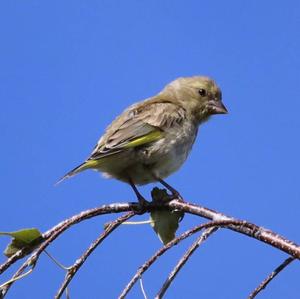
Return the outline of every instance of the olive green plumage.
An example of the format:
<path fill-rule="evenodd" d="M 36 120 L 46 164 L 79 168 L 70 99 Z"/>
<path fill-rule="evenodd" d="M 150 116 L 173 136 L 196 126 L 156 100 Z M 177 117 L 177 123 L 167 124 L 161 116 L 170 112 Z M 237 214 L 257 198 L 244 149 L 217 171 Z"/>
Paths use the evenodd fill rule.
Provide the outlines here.
<path fill-rule="evenodd" d="M 83 163 L 65 175 L 62 180 L 87 169 L 93 169 L 103 172 L 105 176 L 112 177 L 125 182 L 140 185 L 146 184 L 164 178 L 179 169 L 186 159 L 191 149 L 197 134 L 198 126 L 214 114 L 228 113 L 222 102 L 221 91 L 214 81 L 208 77 L 194 76 L 195 77 L 178 78 L 166 86 L 161 92 L 154 96 L 131 106 L 113 121 L 99 141 L 88 159 Z"/>

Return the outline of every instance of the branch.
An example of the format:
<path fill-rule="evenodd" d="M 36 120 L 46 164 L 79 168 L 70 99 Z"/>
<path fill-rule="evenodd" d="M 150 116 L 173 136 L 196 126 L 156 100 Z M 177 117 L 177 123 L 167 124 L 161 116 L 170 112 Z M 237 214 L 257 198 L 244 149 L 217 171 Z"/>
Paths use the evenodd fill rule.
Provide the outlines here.
<path fill-rule="evenodd" d="M 142 278 L 139 279 L 140 285 L 140 286 L 144 299 L 148 299 L 148 298 L 145 291 L 143 284 Z"/>
<path fill-rule="evenodd" d="M 207 228 L 190 247 L 179 261 L 170 274 L 159 291 L 155 298 L 156 299 L 161 299 L 175 278 L 178 273 L 198 247 L 212 234 L 219 229 L 217 228 L 219 227 L 214 226 L 213 227 Z"/>
<path fill-rule="evenodd" d="M 36 250 L 22 265 L 12 277 L 12 282 L 6 285 L 1 289 L 0 298 L 5 296 L 9 289 L 12 284 L 16 281 L 15 278 L 19 277 L 25 270 L 28 266 L 35 265 L 40 255 L 51 243 L 53 241 L 62 233 L 68 228 L 77 223 L 95 216 L 110 213 L 117 208 L 113 205 L 105 205 L 99 208 L 92 209 L 85 211 L 66 220 L 61 222 L 53 228 L 43 234 L 43 242 Z M 118 205 L 117 210 L 123 210 L 123 204 Z M 133 210 L 135 206 L 138 211 L 138 204 L 133 204 Z M 131 204 L 126 204 L 127 208 Z"/>
<path fill-rule="evenodd" d="M 46 241 L 54 235 L 56 236 L 49 242 L 51 242 L 65 230 L 71 226 L 85 220 L 101 215 L 112 213 L 116 213 L 132 211 L 141 214 L 155 210 L 162 209 L 166 209 L 171 211 L 178 210 L 183 212 L 200 216 L 210 220 L 232 220 L 239 221 L 239 220 L 202 206 L 197 205 L 179 200 L 175 199 L 169 202 L 152 202 L 147 206 L 146 206 L 144 211 L 141 211 L 138 203 L 115 203 L 102 206 L 84 211 L 70 218 L 63 221 L 43 234 L 39 244 L 40 244 Z M 298 259 L 300 258 L 300 246 L 289 240 L 269 230 L 251 223 L 248 223 L 247 227 L 228 227 L 230 229 L 257 239 L 274 247 Z M 18 260 L 33 252 L 35 248 L 24 248 L 6 260 L 0 267 L 0 275 L 8 268 Z"/>
<path fill-rule="evenodd" d="M 289 257 L 272 272 L 267 278 L 263 280 L 259 286 L 249 295 L 248 299 L 254 299 L 257 295 L 259 293 L 264 289 L 265 289 L 268 284 L 286 267 L 292 262 L 296 259 L 293 257 Z"/>
<path fill-rule="evenodd" d="M 247 223 L 241 227 L 233 226 L 234 227 L 229 226 L 228 228 L 232 230 L 243 234 L 256 239 L 274 247 L 300 260 L 300 246 L 297 244 L 277 234 L 272 231 L 249 222 L 243 221 Z M 184 212 L 196 215 L 212 220 L 234 220 L 238 221 L 239 220 L 207 208 L 190 203 L 174 200 L 168 203 L 168 207 L 172 210 L 176 209 Z"/>
<path fill-rule="evenodd" d="M 4 262 L 0 267 L 0 275 L 18 260 L 33 252 L 37 246 L 47 241 L 51 238 L 49 244 L 54 240 L 64 231 L 73 225 L 96 216 L 113 213 L 116 213 L 132 211 L 139 212 L 139 207 L 138 203 L 113 203 L 84 211 L 65 220 L 61 222 L 52 228 L 45 232 L 39 240 L 39 242 L 36 247 L 24 248 L 20 250 L 13 255 Z"/>
<path fill-rule="evenodd" d="M 102 241 L 114 231 L 117 227 L 130 218 L 136 214 L 134 212 L 130 212 L 118 218 L 109 224 L 104 231 L 90 246 L 74 264 L 69 268 L 67 273 L 62 284 L 54 298 L 57 299 L 61 298 L 62 295 L 68 285 L 76 274 L 79 269 L 84 263 L 89 256 L 98 246 Z"/>
<path fill-rule="evenodd" d="M 230 225 L 243 225 L 244 223 L 245 222 L 230 220 L 232 221 L 228 221 L 226 220 L 224 221 L 213 221 L 198 225 L 191 229 L 183 233 L 179 236 L 174 239 L 161 248 L 149 259 L 141 266 L 139 268 L 135 275 L 134 275 L 130 281 L 123 290 L 121 294 L 119 295 L 118 299 L 124 299 L 129 292 L 132 288 L 139 278 L 141 278 L 144 272 L 146 272 L 155 261 L 168 250 L 176 245 L 183 240 L 189 237 L 195 233 L 205 228 L 218 227 L 226 227 Z"/>
<path fill-rule="evenodd" d="M 116 203 L 105 205 L 92 209 L 84 211 L 74 216 L 63 221 L 43 234 L 42 238 L 39 239 L 35 247 L 25 248 L 21 249 L 15 254 L 4 262 L 0 267 L 0 274 L 2 273 L 18 260 L 29 254 L 32 254 L 14 275 L 13 278 L 19 277 L 25 270 L 29 266 L 35 265 L 40 255 L 47 247 L 54 240 L 67 229 L 73 225 L 96 216 L 112 213 L 128 212 L 131 211 L 140 214 L 142 214 L 156 210 L 167 210 L 172 211 L 177 210 L 209 219 L 213 221 L 231 221 L 243 223 L 242 225 L 238 226 L 233 224 L 228 226 L 227 228 L 243 234 L 261 241 L 274 247 L 288 254 L 297 259 L 300 259 L 300 246 L 269 230 L 246 221 L 241 221 L 204 207 L 190 203 L 184 202 L 180 199 L 174 199 L 168 202 L 166 201 L 154 201 L 145 206 L 143 211 L 138 203 Z M 10 285 L 10 283 L 1 289 L 5 294 Z"/>

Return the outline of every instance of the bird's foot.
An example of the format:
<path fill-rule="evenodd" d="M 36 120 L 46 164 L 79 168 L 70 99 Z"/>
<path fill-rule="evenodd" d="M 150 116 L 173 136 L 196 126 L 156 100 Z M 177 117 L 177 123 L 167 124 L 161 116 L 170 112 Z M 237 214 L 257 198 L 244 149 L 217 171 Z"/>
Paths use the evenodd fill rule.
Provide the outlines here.
<path fill-rule="evenodd" d="M 138 214 L 142 214 L 146 212 L 149 205 L 150 204 L 143 196 L 138 190 L 137 188 L 131 179 L 129 179 L 129 183 L 135 193 L 139 203 L 138 212 Z"/>
<path fill-rule="evenodd" d="M 138 203 L 138 214 L 143 214 L 147 211 L 150 204 L 150 202 L 146 200 L 143 196 L 139 195 L 137 197 L 139 205 Z"/>
<path fill-rule="evenodd" d="M 180 193 L 178 191 L 174 190 L 171 195 L 173 201 L 173 198 L 175 201 L 175 199 L 181 202 L 184 202 L 184 200 Z"/>
<path fill-rule="evenodd" d="M 163 180 L 158 178 L 158 181 L 171 192 L 171 200 L 176 199 L 183 202 L 184 200 L 180 193 L 174 188 L 166 182 Z"/>
<path fill-rule="evenodd" d="M 153 202 L 164 204 L 175 199 L 180 201 L 184 201 L 183 200 L 179 193 L 174 193 L 170 194 L 167 189 L 160 189 L 156 187 L 151 191 L 151 194 Z"/>

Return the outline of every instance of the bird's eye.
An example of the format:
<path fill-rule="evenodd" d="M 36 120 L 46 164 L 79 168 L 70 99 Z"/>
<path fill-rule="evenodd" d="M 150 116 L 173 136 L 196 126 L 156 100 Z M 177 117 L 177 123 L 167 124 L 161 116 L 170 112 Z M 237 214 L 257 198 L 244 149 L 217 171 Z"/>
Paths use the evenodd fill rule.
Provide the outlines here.
<path fill-rule="evenodd" d="M 198 91 L 199 95 L 203 97 L 207 95 L 207 93 L 205 89 L 199 89 Z"/>

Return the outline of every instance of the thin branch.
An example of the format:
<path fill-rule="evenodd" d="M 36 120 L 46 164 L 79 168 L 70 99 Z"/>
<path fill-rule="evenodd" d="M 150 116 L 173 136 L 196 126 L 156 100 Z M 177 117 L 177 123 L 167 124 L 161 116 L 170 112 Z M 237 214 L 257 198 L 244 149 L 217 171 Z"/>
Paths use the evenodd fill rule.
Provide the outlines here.
<path fill-rule="evenodd" d="M 256 239 L 272 246 L 300 260 L 300 246 L 297 244 L 277 234 L 272 231 L 249 222 L 246 221 L 247 225 L 240 226 L 226 227 L 235 231 Z M 196 215 L 212 220 L 239 220 L 232 217 L 227 216 L 219 212 L 197 205 L 176 200 L 172 200 L 168 205 L 171 210 L 177 209 L 184 212 Z"/>
<path fill-rule="evenodd" d="M 168 250 L 176 245 L 183 240 L 189 237 L 195 233 L 203 229 L 213 227 L 226 227 L 230 225 L 244 225 L 244 222 L 231 220 L 226 220 L 224 221 L 213 221 L 198 225 L 191 229 L 183 233 L 162 247 L 149 259 L 141 266 L 140 266 L 138 270 L 126 286 L 121 293 L 118 298 L 120 299 L 124 299 L 129 292 L 137 281 L 150 267 L 156 260 Z"/>
<path fill-rule="evenodd" d="M 145 220 L 143 221 L 127 221 L 122 224 L 125 225 L 140 225 L 147 224 L 151 224 L 154 222 L 151 220 Z"/>
<path fill-rule="evenodd" d="M 205 229 L 204 231 L 190 247 L 185 253 L 171 272 L 161 288 L 155 298 L 156 299 L 161 299 L 175 278 L 178 273 L 188 260 L 198 247 L 212 234 L 219 229 L 216 226 Z"/>
<path fill-rule="evenodd" d="M 68 271 L 70 268 L 70 266 L 68 267 L 59 262 L 56 258 L 55 258 L 46 250 L 44 250 L 44 252 L 58 267 L 65 271 Z"/>
<path fill-rule="evenodd" d="M 61 297 L 65 290 L 68 285 L 89 256 L 99 245 L 104 239 L 108 236 L 122 223 L 135 215 L 135 212 L 129 212 L 113 221 L 108 225 L 106 227 L 104 231 L 89 247 L 73 265 L 69 268 L 67 273 L 57 293 L 54 298 L 57 299 L 61 298 Z"/>
<path fill-rule="evenodd" d="M 26 272 L 20 275 L 21 276 L 14 277 L 9 280 L 1 285 L 0 286 L 1 291 L 4 288 L 8 285 L 27 276 L 32 273 L 32 272 L 34 268 L 33 266 L 32 268 L 31 268 Z M 0 298 L 3 298 L 2 295 Z"/>
<path fill-rule="evenodd" d="M 172 211 L 177 210 L 187 213 L 200 216 L 210 220 L 234 220 L 239 221 L 239 220 L 202 206 L 197 205 L 179 200 L 175 199 L 168 202 L 152 202 L 146 207 L 144 211 L 141 211 L 138 203 L 116 203 L 105 205 L 92 209 L 87 210 L 80 213 L 63 221 L 43 234 L 39 244 L 46 242 L 51 238 L 51 242 L 64 231 L 73 225 L 96 216 L 112 213 L 116 213 L 132 211 L 142 214 L 146 212 L 149 212 L 160 209 L 164 209 Z M 272 246 L 298 259 L 300 258 L 300 246 L 293 242 L 269 230 L 251 223 L 248 223 L 247 227 L 243 226 L 241 227 L 233 226 L 228 228 L 259 240 Z M 31 253 L 36 249 L 34 248 L 24 248 L 6 260 L 0 267 L 0 275 L 2 273 L 18 260 Z"/>
<path fill-rule="evenodd" d="M 69 267 L 67 267 L 61 263 L 55 258 L 46 250 L 44 250 L 44 252 L 58 267 L 65 271 L 67 271 L 71 268 Z M 70 299 L 69 290 L 67 286 L 65 290 L 66 299 Z"/>
<path fill-rule="evenodd" d="M 96 216 L 112 213 L 126 212 L 131 211 L 141 214 L 157 210 L 167 210 L 171 211 L 178 210 L 187 213 L 200 216 L 215 221 L 240 221 L 238 220 L 215 211 L 204 207 L 182 201 L 182 200 L 173 199 L 169 202 L 154 201 L 150 203 L 141 211 L 141 206 L 137 203 L 115 203 L 84 211 L 63 221 L 43 234 L 42 238 L 39 238 L 38 243 L 35 247 L 25 248 L 20 250 L 0 266 L 0 274 L 2 273 L 18 260 L 31 253 L 31 255 L 15 274 L 13 278 L 20 276 L 28 266 L 35 264 L 39 256 L 48 245 L 67 229 L 73 225 Z M 246 224 L 239 226 L 229 225 L 227 228 L 243 234 L 261 241 L 274 247 L 298 259 L 300 258 L 300 246 L 273 232 L 264 228 L 248 222 L 242 222 Z M 5 294 L 11 284 L 8 284 L 1 292 Z"/>
<path fill-rule="evenodd" d="M 45 236 L 45 240 L 36 250 L 22 265 L 13 276 L 12 278 L 18 277 L 24 272 L 27 267 L 36 263 L 40 255 L 51 243 L 53 241 L 62 233 L 68 228 L 73 225 L 87 219 L 92 217 L 91 214 L 95 212 L 104 214 L 107 213 L 107 206 L 102 206 L 102 209 L 94 209 L 83 212 L 70 218 L 51 229 L 51 235 L 48 230 L 44 235 L 50 234 L 46 238 Z M 3 298 L 4 297 L 13 283 L 8 284 L 3 288 L 1 289 Z M 83 220 L 79 215 L 83 215 Z M 135 211 L 131 213 L 136 213 Z"/>
<path fill-rule="evenodd" d="M 140 285 L 140 286 L 144 299 L 148 299 L 148 298 L 145 291 L 143 284 L 143 282 L 142 278 L 139 279 Z"/>
<path fill-rule="evenodd" d="M 105 205 L 84 211 L 65 220 L 56 225 L 44 233 L 40 239 L 38 244 L 36 244 L 36 247 L 24 248 L 20 250 L 10 257 L 4 263 L 0 265 L 0 275 L 6 270 L 13 264 L 18 260 L 22 258 L 36 250 L 37 246 L 46 242 L 51 238 L 49 244 L 59 236 L 60 234 L 73 225 L 94 217 L 101 215 L 109 214 L 114 213 L 127 212 L 131 211 L 140 212 L 140 207 L 138 203 L 114 203 Z"/>
<path fill-rule="evenodd" d="M 264 289 L 265 289 L 268 284 L 283 270 L 292 262 L 296 259 L 293 257 L 289 257 L 272 272 L 267 278 L 263 280 L 260 284 L 248 297 L 248 299 L 253 299 Z"/>
<path fill-rule="evenodd" d="M 50 235 L 48 239 L 46 239 L 26 261 L 19 268 L 13 276 L 12 279 L 13 279 L 20 276 L 24 272 L 27 267 L 31 265 L 35 265 L 41 253 L 49 246 L 51 242 L 57 238 L 66 228 L 62 225 L 58 230 L 54 231 L 52 235 Z M 6 295 L 9 289 L 14 282 L 14 280 L 1 289 L 1 294 L 3 299 L 5 295 Z"/>
<path fill-rule="evenodd" d="M 66 299 L 72 299 L 70 297 L 70 293 L 68 288 L 67 287 L 65 291 L 66 297 Z"/>

